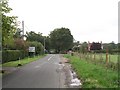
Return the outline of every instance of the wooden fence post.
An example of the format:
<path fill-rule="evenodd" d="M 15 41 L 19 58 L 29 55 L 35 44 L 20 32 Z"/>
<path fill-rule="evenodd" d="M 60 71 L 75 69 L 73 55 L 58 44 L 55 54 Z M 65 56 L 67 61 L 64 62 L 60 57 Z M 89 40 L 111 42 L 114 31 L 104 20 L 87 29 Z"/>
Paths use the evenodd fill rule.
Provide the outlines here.
<path fill-rule="evenodd" d="M 94 53 L 94 61 L 96 58 L 96 53 Z"/>
<path fill-rule="evenodd" d="M 96 65 L 96 53 L 94 53 L 94 61 L 93 61 Z"/>
<path fill-rule="evenodd" d="M 110 59 L 110 53 L 109 56 L 109 63 L 110 61 L 111 57 Z"/>
<path fill-rule="evenodd" d="M 108 47 L 106 50 L 106 67 L 108 63 Z"/>

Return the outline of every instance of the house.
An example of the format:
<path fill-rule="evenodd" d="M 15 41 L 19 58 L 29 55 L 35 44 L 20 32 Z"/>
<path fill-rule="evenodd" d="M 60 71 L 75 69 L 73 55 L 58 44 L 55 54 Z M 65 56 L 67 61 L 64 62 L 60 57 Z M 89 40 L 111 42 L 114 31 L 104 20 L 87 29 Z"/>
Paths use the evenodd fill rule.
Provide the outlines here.
<path fill-rule="evenodd" d="M 103 49 L 102 40 L 99 44 L 99 42 L 94 42 L 90 43 L 88 40 L 88 51 L 95 50 L 102 50 Z"/>

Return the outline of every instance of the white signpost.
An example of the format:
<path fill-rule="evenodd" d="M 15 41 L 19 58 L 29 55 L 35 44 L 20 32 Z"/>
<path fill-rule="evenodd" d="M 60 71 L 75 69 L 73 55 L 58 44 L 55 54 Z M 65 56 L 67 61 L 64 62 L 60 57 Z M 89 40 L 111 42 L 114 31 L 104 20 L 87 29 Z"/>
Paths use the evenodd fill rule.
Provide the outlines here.
<path fill-rule="evenodd" d="M 34 55 L 35 58 L 35 47 L 29 47 L 29 53 Z M 30 56 L 31 56 L 31 55 L 30 54 Z"/>
<path fill-rule="evenodd" d="M 29 52 L 35 52 L 35 47 L 29 47 Z"/>

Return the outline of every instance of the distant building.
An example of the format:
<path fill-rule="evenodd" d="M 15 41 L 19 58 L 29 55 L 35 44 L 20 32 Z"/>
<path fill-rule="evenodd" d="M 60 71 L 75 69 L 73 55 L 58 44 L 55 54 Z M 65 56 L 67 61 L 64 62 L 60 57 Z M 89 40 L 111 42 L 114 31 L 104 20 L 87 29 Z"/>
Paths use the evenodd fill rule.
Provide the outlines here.
<path fill-rule="evenodd" d="M 90 43 L 88 40 L 88 51 L 95 50 L 102 50 L 103 49 L 102 40 L 99 44 L 99 42 L 94 42 Z"/>

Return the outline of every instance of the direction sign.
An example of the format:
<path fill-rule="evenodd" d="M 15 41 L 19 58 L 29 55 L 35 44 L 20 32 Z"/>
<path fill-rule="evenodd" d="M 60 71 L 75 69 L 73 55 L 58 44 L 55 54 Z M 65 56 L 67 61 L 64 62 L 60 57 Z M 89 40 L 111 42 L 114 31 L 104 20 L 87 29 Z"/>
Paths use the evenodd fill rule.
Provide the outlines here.
<path fill-rule="evenodd" d="M 35 52 L 35 47 L 29 47 L 29 52 Z"/>

